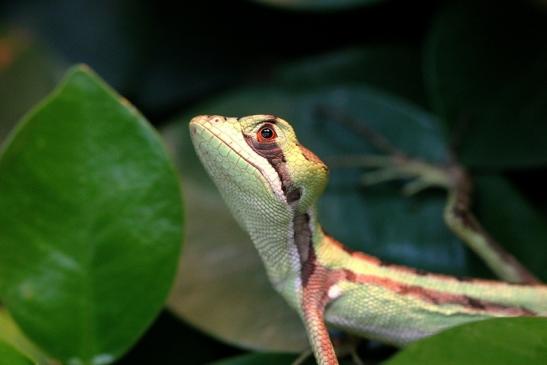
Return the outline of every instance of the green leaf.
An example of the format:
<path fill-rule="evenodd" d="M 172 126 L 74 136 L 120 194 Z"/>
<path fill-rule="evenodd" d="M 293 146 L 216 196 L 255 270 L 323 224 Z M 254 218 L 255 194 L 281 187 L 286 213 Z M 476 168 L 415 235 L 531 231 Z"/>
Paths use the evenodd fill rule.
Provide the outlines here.
<path fill-rule="evenodd" d="M 427 105 L 423 82 L 421 53 L 419 49 L 408 46 L 391 45 L 363 48 L 356 48 L 333 52 L 296 62 L 280 68 L 273 76 L 274 81 L 291 90 L 307 90 L 332 85 L 353 83 L 358 84 L 365 84 L 404 98 L 423 106 Z"/>
<path fill-rule="evenodd" d="M 295 359 L 294 355 L 285 354 L 267 353 L 255 353 L 251 354 L 242 355 L 226 359 L 209 364 L 212 365 L 253 365 L 257 364 L 266 365 L 284 365 L 292 363 Z"/>
<path fill-rule="evenodd" d="M 476 322 L 453 328 L 410 345 L 385 364 L 387 365 L 434 364 L 454 365 L 458 364 L 475 365 L 512 365 L 516 364 L 537 365 L 544 365 L 547 359 L 547 318 L 503 318 Z"/>
<path fill-rule="evenodd" d="M 47 352 L 65 362 L 83 364 L 106 364 L 115 360 L 135 342 L 161 309 L 175 272 L 180 245 L 182 215 L 178 179 L 159 138 L 140 114 L 85 67 L 78 67 L 71 70 L 60 86 L 25 118 L 12 135 L 0 158 L 0 296 L 21 329 Z"/>
<path fill-rule="evenodd" d="M 0 341 L 0 364 L 9 365 L 32 365 L 33 363 L 32 361 L 20 353 L 15 349 L 9 345 L 2 341 Z"/>
<path fill-rule="evenodd" d="M 380 2 L 384 0 L 253 0 L 259 2 L 273 6 L 286 8 L 296 10 L 331 10 L 344 9 L 366 5 L 371 5 Z"/>
<path fill-rule="evenodd" d="M 547 35 L 547 18 L 533 6 L 524 2 L 505 1 L 494 4 L 481 1 L 450 2 L 435 19 L 426 47 L 424 72 L 434 109 L 453 129 L 459 141 L 462 161 L 468 165 L 497 168 L 509 168 L 547 164 L 547 145 L 543 137 L 547 134 L 547 67 L 547 48 L 543 46 Z"/>
<path fill-rule="evenodd" d="M 31 39 L 27 34 L 12 31 L 5 33 L 0 33 L 0 142 L 2 142 L 11 129 L 27 110 L 47 94 L 54 87 L 59 69 L 50 55 L 38 44 Z"/>

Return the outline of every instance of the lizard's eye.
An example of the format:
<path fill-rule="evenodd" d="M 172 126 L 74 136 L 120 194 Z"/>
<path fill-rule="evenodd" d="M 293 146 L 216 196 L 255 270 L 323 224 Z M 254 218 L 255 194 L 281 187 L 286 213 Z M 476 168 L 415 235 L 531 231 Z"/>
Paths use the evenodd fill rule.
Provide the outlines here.
<path fill-rule="evenodd" d="M 276 140 L 277 135 L 272 125 L 268 124 L 266 124 L 259 129 L 257 133 L 257 139 L 259 143 L 272 143 Z"/>

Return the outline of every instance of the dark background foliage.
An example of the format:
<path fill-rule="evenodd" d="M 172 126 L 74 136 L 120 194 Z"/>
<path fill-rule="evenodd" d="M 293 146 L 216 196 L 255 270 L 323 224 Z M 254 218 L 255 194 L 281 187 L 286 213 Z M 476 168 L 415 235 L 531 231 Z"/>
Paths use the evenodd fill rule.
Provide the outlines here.
<path fill-rule="evenodd" d="M 295 9 L 268 6 L 254 1 L 198 1 L 60 0 L 44 1 L 21 0 L 17 1 L 0 1 L 0 31 L 20 34 L 36 43 L 63 69 L 65 65 L 81 62 L 87 63 L 110 84 L 139 108 L 155 126 L 161 127 L 183 112 L 227 91 L 250 85 L 277 83 L 279 75 L 276 71 L 279 66 L 347 48 L 366 48 L 388 46 L 403 46 L 416 51 L 417 60 L 409 59 L 408 64 L 418 76 L 418 82 L 401 86 L 409 91 L 405 96 L 430 111 L 441 114 L 433 103 L 426 102 L 428 92 L 422 71 L 430 61 L 423 50 L 430 41 L 430 29 L 447 4 L 443 1 L 420 1 L 388 0 L 338 9 Z M 457 104 L 459 99 L 471 94 L 482 110 L 501 118 L 491 121 L 491 129 L 498 129 L 498 122 L 519 132 L 519 125 L 503 119 L 504 111 L 481 101 L 501 88 L 497 73 L 487 73 L 492 68 L 498 68 L 507 79 L 512 79 L 512 64 L 505 69 L 504 59 L 512 59 L 518 65 L 526 65 L 529 48 L 545 49 L 545 39 L 537 29 L 545 30 L 547 8 L 544 1 L 521 1 L 484 2 L 480 5 L 494 18 L 499 12 L 502 24 L 492 32 L 505 31 L 488 36 L 489 27 L 476 36 L 485 54 L 476 54 L 476 60 L 500 57 L 499 65 L 490 61 L 484 70 L 474 62 L 458 65 L 475 72 L 472 77 L 491 77 L 491 87 L 481 90 L 455 82 L 448 90 L 448 99 Z M 237 348 L 226 345 L 184 324 L 168 312 L 163 312 L 139 343 L 119 364 L 179 363 L 182 357 L 185 364 L 199 364 L 242 352 Z M 501 168 L 501 173 L 507 177 L 537 210 L 547 213 L 547 178 L 546 165 L 544 161 L 513 169 Z M 525 66 L 538 71 L 528 77 L 537 78 L 540 95 L 546 95 L 545 71 L 547 63 Z M 446 119 L 452 134 L 457 134 L 457 124 L 450 120 L 455 107 L 448 105 L 439 117 Z M 447 58 L 452 57 L 452 50 L 469 46 L 454 38 L 442 54 Z M 546 144 L 544 135 L 530 141 L 530 150 L 540 150 L 538 143 Z M 462 156 L 469 159 L 471 166 L 481 166 L 482 160 L 473 160 L 473 153 L 465 150 Z M 406 63 L 390 59 L 376 69 L 390 70 L 391 63 Z M 490 136 L 478 133 L 477 147 Z M 469 21 L 480 27 L 484 19 L 479 17 Z M 528 102 L 527 93 L 521 93 L 522 102 Z M 540 106 L 544 112 L 546 100 L 539 100 Z M 441 20 L 451 22 L 451 13 Z M 468 24 L 460 24 L 456 26 L 475 28 Z M 513 138 L 528 138 L 515 133 Z M 31 68 L 24 72 L 40 72 Z M 514 143 L 509 138 L 502 143 Z"/>

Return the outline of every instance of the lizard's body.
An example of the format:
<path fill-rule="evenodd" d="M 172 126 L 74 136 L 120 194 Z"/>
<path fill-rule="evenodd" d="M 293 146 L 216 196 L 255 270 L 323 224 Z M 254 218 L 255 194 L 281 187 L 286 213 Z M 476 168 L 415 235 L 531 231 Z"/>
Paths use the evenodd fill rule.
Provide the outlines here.
<path fill-rule="evenodd" d="M 322 231 L 315 213 L 315 204 L 322 192 L 327 180 L 327 168 L 316 156 L 299 144 L 290 125 L 281 119 L 266 114 L 237 119 L 214 116 L 194 117 L 190 126 L 194 143 L 199 156 L 238 221 L 250 235 L 261 257 L 273 286 L 302 317 L 318 363 L 328 365 L 338 364 L 325 323 L 351 332 L 397 345 L 401 345 L 462 323 L 500 316 L 547 316 L 547 286 L 539 284 L 526 285 L 474 279 L 462 279 L 384 263 L 373 256 L 351 251 Z"/>

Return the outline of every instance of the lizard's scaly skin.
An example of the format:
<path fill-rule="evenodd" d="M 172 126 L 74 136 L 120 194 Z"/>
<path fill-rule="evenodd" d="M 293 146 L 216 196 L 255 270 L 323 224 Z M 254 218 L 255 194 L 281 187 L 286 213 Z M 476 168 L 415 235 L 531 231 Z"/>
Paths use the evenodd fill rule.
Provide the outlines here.
<path fill-rule="evenodd" d="M 402 345 L 459 324 L 493 317 L 516 316 L 547 316 L 547 285 L 523 285 L 476 279 L 464 279 L 429 273 L 407 267 L 389 264 L 363 253 L 351 251 L 323 232 L 316 217 L 315 204 L 327 182 L 327 167 L 312 153 L 299 144 L 292 128 L 285 120 L 269 115 L 257 115 L 243 118 L 228 118 L 220 116 L 200 116 L 193 119 L 190 126 L 193 143 L 200 158 L 240 225 L 248 232 L 260 255 L 273 286 L 300 315 L 303 320 L 318 363 L 322 365 L 333 365 L 338 363 L 325 323 L 361 335 L 397 345 Z M 276 133 L 270 141 L 260 137 L 261 128 L 268 128 Z"/>

